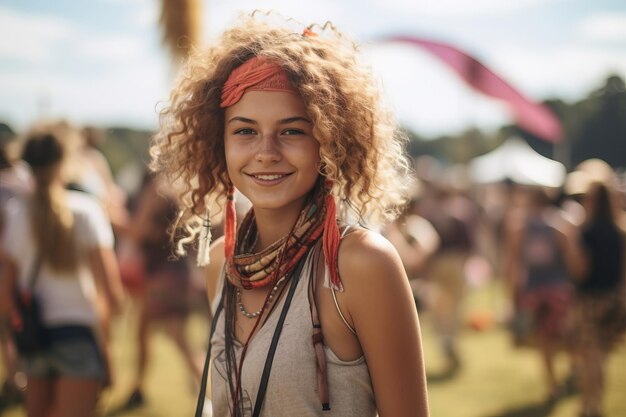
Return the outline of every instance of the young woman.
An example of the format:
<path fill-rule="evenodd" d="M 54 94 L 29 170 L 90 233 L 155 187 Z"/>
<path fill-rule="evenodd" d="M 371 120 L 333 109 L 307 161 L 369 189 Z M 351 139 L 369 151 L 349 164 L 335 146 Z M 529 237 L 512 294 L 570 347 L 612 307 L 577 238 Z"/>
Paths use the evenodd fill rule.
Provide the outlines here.
<path fill-rule="evenodd" d="M 129 410 L 145 404 L 144 392 L 147 366 L 151 358 L 149 338 L 152 327 L 157 326 L 173 341 L 179 350 L 191 374 L 196 381 L 200 382 L 202 369 L 194 358 L 194 354 L 185 333 L 190 312 L 191 278 L 192 273 L 188 260 L 184 258 L 172 259 L 172 245 L 168 232 L 170 224 L 176 217 L 178 202 L 170 187 L 165 184 L 159 176 L 150 176 L 140 191 L 136 211 L 129 229 L 129 236 L 141 251 L 144 262 L 143 278 L 137 334 L 138 338 L 138 354 L 137 373 L 133 391 L 121 410 Z"/>
<path fill-rule="evenodd" d="M 622 340 L 626 329 L 625 285 L 626 263 L 626 237 L 623 230 L 619 227 L 611 189 L 605 184 L 599 182 L 592 184 L 584 197 L 583 203 L 586 211 L 586 218 L 581 228 L 581 241 L 583 249 L 582 265 L 579 269 L 580 273 L 575 288 L 573 344 L 581 393 L 582 410 L 580 417 L 602 417 L 602 404 L 606 382 L 605 373 L 605 366 L 608 355 L 617 343 Z"/>
<path fill-rule="evenodd" d="M 274 416 L 428 416 L 428 408 L 419 323 L 408 281 L 398 254 L 380 234 L 347 222 L 350 217 L 369 222 L 391 220 L 404 203 L 409 181 L 400 138 L 388 112 L 382 106 L 375 81 L 357 60 L 355 46 L 328 24 L 316 30 L 313 25 L 301 32 L 268 25 L 254 16 L 224 33 L 219 42 L 191 58 L 162 116 L 162 126 L 153 148 L 154 166 L 185 187 L 181 201 L 188 202 L 180 217 L 190 226 L 199 215 L 204 217 L 209 198 L 226 197 L 225 236 L 212 244 L 207 275 L 208 298 L 222 303 L 211 344 L 213 361 L 211 371 L 213 416 Z M 253 205 L 236 231 L 233 195 L 237 188 Z M 208 236 L 203 230 L 199 248 L 201 259 Z"/>
<path fill-rule="evenodd" d="M 568 313 L 571 303 L 571 279 L 576 270 L 576 261 L 578 253 L 572 234 L 572 226 L 565 221 L 559 211 L 552 203 L 544 189 L 538 186 L 527 186 L 519 185 L 515 193 L 518 210 L 510 215 L 507 226 L 507 259 L 508 277 L 512 292 L 512 301 L 517 314 L 521 314 L 529 322 L 527 326 L 521 326 L 519 334 L 514 334 L 516 344 L 522 345 L 530 343 L 536 346 L 540 354 L 546 381 L 546 403 L 555 403 L 563 393 L 563 385 L 558 376 L 555 365 L 556 355 L 567 346 L 566 342 Z"/>
<path fill-rule="evenodd" d="M 15 198 L 20 198 L 32 192 L 32 179 L 28 167 L 20 161 L 16 161 L 18 155 L 12 149 L 17 143 L 16 138 L 7 138 L 0 134 L 0 236 L 2 235 L 5 223 L 5 211 L 11 200 Z M 0 415 L 4 408 L 23 402 L 23 387 L 19 386 L 18 371 L 18 357 L 8 321 L 0 318 L 0 345 L 1 365 L 4 371 L 4 381 L 0 387 Z M 7 267 L 5 263 L 9 262 L 5 258 L 1 239 L 0 242 L 0 288 L 2 288 L 2 282 Z M 0 316 L 2 316 L 2 308 L 0 308 Z M 4 304 L 0 300 L 0 306 Z"/>
<path fill-rule="evenodd" d="M 13 294 L 14 285 L 21 289 L 30 288 L 40 302 L 43 321 L 47 329 L 48 345 L 35 353 L 23 358 L 27 377 L 26 410 L 29 417 L 41 417 L 53 415 L 82 417 L 93 415 L 99 392 L 107 378 L 106 346 L 98 314 L 115 307 L 120 301 L 122 293 L 113 246 L 111 227 L 97 202 L 85 194 L 66 190 L 63 178 L 63 166 L 74 131 L 65 123 L 41 125 L 26 135 L 26 141 L 22 157 L 32 168 L 35 189 L 31 197 L 12 200 L 6 212 L 7 221 L 3 236 L 3 246 L 11 266 L 8 270 L 12 273 L 2 283 L 2 294 Z M 16 328 L 20 326 L 20 320 L 11 299 L 6 298 L 9 319 Z M 101 291 L 105 296 L 97 297 Z"/>

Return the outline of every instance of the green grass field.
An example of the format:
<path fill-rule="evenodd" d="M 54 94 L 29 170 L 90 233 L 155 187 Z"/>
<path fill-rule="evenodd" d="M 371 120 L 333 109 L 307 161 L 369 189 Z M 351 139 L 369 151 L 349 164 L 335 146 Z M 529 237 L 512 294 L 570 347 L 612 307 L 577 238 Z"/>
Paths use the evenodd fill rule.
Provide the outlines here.
<path fill-rule="evenodd" d="M 467 328 L 463 330 L 460 341 L 461 367 L 453 377 L 445 376 L 445 364 L 437 348 L 437 343 L 429 325 L 428 316 L 424 313 L 422 320 L 426 364 L 429 377 L 429 398 L 432 417 L 575 417 L 578 409 L 578 398 L 575 394 L 567 396 L 550 409 L 543 404 L 544 388 L 539 358 L 534 350 L 526 348 L 513 348 L 507 331 L 501 326 L 495 325 L 483 331 L 478 331 Z M 171 342 L 161 333 L 155 332 L 151 338 L 152 357 L 148 371 L 148 382 L 145 390 L 147 405 L 137 411 L 119 415 L 123 417 L 179 417 L 192 416 L 195 408 L 195 386 L 187 372 L 182 359 Z M 135 367 L 134 338 L 132 331 L 135 321 L 132 312 L 116 321 L 114 351 L 115 385 L 103 395 L 100 406 L 103 415 L 122 403 L 130 391 Z M 608 369 L 608 388 L 605 399 L 606 417 L 626 417 L 626 346 L 621 345 L 610 358 Z M 476 311 L 498 311 L 499 289 L 493 285 L 487 288 L 471 291 L 466 308 L 469 314 Z M 200 361 L 207 332 L 207 324 L 201 315 L 193 315 L 188 325 L 188 332 Z M 560 373 L 564 376 L 569 372 L 568 358 L 564 353 L 559 359 L 558 365 Z M 5 417 L 23 417 L 24 413 L 18 408 L 14 408 L 1 415 Z"/>

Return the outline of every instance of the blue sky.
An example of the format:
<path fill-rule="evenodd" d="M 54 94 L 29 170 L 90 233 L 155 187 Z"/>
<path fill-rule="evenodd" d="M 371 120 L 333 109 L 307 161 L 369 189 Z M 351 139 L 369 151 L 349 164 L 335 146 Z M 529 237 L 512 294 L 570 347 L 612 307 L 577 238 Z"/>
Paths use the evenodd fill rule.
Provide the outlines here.
<path fill-rule="evenodd" d="M 429 55 L 406 46 L 377 45 L 374 40 L 381 35 L 405 33 L 451 43 L 471 53 L 530 97 L 539 100 L 550 97 L 576 100 L 599 86 L 610 72 L 626 78 L 626 2 L 622 0 L 318 0 L 227 1 L 203 0 L 204 40 L 209 42 L 234 21 L 239 12 L 257 8 L 274 9 L 303 23 L 331 21 L 363 45 L 364 61 L 371 65 L 399 119 L 421 134 L 428 136 L 456 132 L 471 126 L 491 128 L 510 121 L 510 114 L 502 103 L 483 97 L 464 86 L 455 75 Z M 167 54 L 160 44 L 157 0 L 0 0 L 0 118 L 20 130 L 39 117 L 66 117 L 80 124 L 113 125 L 156 129 L 158 103 L 166 100 L 174 75 Z"/>

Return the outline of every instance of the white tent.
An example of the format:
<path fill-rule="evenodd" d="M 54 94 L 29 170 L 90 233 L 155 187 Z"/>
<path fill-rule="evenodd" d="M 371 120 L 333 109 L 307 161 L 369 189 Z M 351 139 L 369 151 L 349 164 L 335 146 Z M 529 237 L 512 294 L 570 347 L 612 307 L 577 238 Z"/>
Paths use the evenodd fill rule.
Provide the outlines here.
<path fill-rule="evenodd" d="M 508 139 L 500 146 L 491 152 L 475 158 L 470 163 L 470 173 L 474 181 L 478 183 L 494 183 L 509 180 L 519 184 L 530 185 L 536 185 L 548 187 L 560 187 L 563 183 L 566 173 L 565 166 L 561 163 L 545 157 L 533 150 L 523 139 L 513 137 Z"/>

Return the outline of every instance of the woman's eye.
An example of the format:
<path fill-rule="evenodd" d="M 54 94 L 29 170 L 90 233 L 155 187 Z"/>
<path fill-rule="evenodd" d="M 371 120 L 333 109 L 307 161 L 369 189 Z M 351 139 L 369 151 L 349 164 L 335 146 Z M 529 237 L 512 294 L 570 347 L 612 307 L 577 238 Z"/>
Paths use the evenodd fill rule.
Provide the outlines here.
<path fill-rule="evenodd" d="M 282 135 L 300 135 L 305 133 L 302 130 L 298 129 L 287 129 L 282 132 Z"/>
<path fill-rule="evenodd" d="M 239 135 L 251 135 L 255 133 L 253 129 L 247 128 L 243 128 L 235 131 L 234 134 Z"/>

